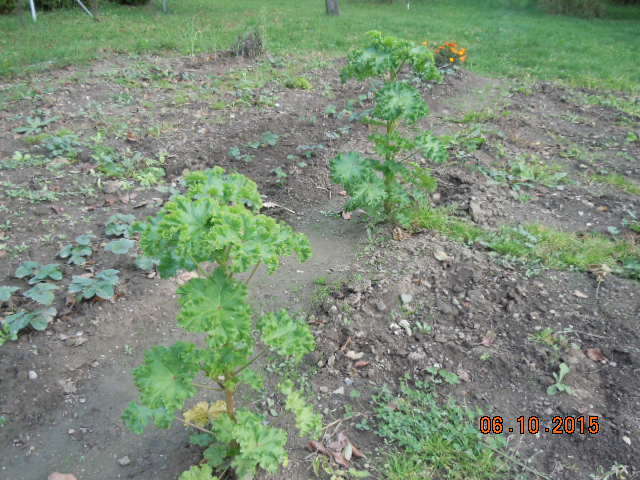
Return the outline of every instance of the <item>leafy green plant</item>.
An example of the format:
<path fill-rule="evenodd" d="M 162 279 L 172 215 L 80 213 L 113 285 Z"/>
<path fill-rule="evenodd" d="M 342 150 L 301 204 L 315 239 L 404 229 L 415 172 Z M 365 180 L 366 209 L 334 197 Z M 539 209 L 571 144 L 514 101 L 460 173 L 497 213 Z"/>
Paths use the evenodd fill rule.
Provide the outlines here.
<path fill-rule="evenodd" d="M 256 321 L 248 299 L 248 285 L 260 266 L 264 264 L 270 273 L 279 268 L 282 256 L 294 254 L 303 262 L 312 254 L 305 235 L 295 233 L 290 227 L 258 213 L 263 203 L 255 183 L 240 174 L 226 174 L 221 167 L 189 174 L 186 178 L 187 191 L 168 202 L 156 216 L 133 227 L 140 235 L 140 245 L 146 256 L 159 259 L 158 270 L 162 277 L 173 277 L 181 270 L 196 272 L 197 276 L 178 288 L 181 308 L 177 320 L 180 326 L 189 332 L 205 334 L 204 348 L 188 342 L 179 342 L 169 347 L 156 346 L 146 352 L 144 363 L 134 371 L 135 383 L 140 393 L 140 403 L 131 403 L 123 415 L 126 426 L 140 434 L 151 420 L 159 427 L 168 429 L 187 400 L 201 390 L 218 390 L 225 398 L 214 403 L 201 402 L 184 413 L 183 423 L 198 430 L 191 440 L 204 448 L 204 460 L 215 470 L 233 469 L 238 479 L 251 479 L 259 467 L 272 473 L 287 462 L 286 432 L 265 424 L 265 418 L 249 409 L 237 406 L 237 390 L 244 385 L 262 391 L 264 379 L 251 365 L 270 351 L 298 362 L 316 346 L 308 324 L 283 310 L 264 315 Z M 303 434 L 318 435 L 320 420 L 304 404 L 289 382 L 280 387 L 287 397 L 287 407 L 297 415 L 297 423 Z M 260 331 L 264 349 L 257 354 L 253 331 Z M 194 382 L 201 375 L 207 380 L 207 385 Z M 251 270 L 250 274 L 242 280 L 236 275 Z M 210 264 L 217 266 L 212 270 L 206 268 Z M 202 472 L 191 469 L 194 475 Z"/>
<path fill-rule="evenodd" d="M 52 264 L 42 265 L 38 262 L 32 261 L 25 261 L 18 266 L 15 273 L 16 278 L 32 277 L 27 281 L 31 285 L 36 284 L 45 280 L 50 279 L 57 281 L 63 279 L 63 274 L 59 264 Z"/>
<path fill-rule="evenodd" d="M 547 392 L 548 395 L 555 395 L 558 393 L 562 393 L 573 394 L 573 390 L 570 386 L 563 383 L 564 378 L 570 373 L 570 368 L 565 362 L 560 363 L 558 373 L 554 372 L 553 375 L 555 382 L 554 384 L 548 387 Z"/>
<path fill-rule="evenodd" d="M 445 369 L 437 367 L 429 367 L 426 369 L 432 376 L 432 381 L 435 383 L 440 383 L 444 382 L 455 385 L 460 383 L 460 379 L 458 375 Z"/>
<path fill-rule="evenodd" d="M 69 287 L 68 291 L 76 296 L 81 300 L 83 299 L 88 300 L 97 297 L 104 299 L 110 299 L 114 297 L 115 293 L 115 288 L 119 282 L 119 271 L 114 269 L 108 269 L 97 273 L 94 277 L 80 276 L 73 276 L 72 281 Z"/>
<path fill-rule="evenodd" d="M 128 238 L 130 233 L 131 226 L 135 220 L 135 216 L 130 214 L 121 214 L 119 213 L 114 215 L 110 216 L 105 225 L 105 234 L 108 236 L 123 237 Z"/>
<path fill-rule="evenodd" d="M 48 125 L 52 123 L 58 119 L 58 117 L 53 117 L 47 118 L 44 116 L 36 116 L 34 117 L 27 117 L 27 124 L 14 130 L 17 133 L 31 135 L 37 134 L 42 132 Z"/>
<path fill-rule="evenodd" d="M 45 330 L 48 325 L 55 317 L 57 313 L 56 308 L 49 307 L 30 312 L 22 310 L 5 318 L 0 329 L 0 346 L 8 340 L 17 340 L 19 332 L 29 327 L 39 331 Z"/>
<path fill-rule="evenodd" d="M 82 145 L 78 136 L 72 132 L 68 131 L 61 131 L 54 135 L 47 135 L 42 144 L 42 145 L 51 157 L 63 157 L 71 159 L 75 159 L 79 152 L 79 149 Z"/>
<path fill-rule="evenodd" d="M 19 290 L 19 287 L 11 286 L 0 286 L 0 303 L 7 302 L 8 302 L 14 293 Z"/>
<path fill-rule="evenodd" d="M 91 245 L 92 240 L 96 238 L 94 234 L 84 234 L 75 238 L 76 245 L 70 244 L 63 247 L 58 254 L 59 257 L 64 259 L 68 258 L 68 263 L 76 265 L 84 265 L 93 252 Z"/>
<path fill-rule="evenodd" d="M 120 239 L 111 241 L 105 245 L 105 250 L 120 255 L 127 254 L 131 249 L 135 247 L 136 242 L 133 240 L 125 238 Z"/>
<path fill-rule="evenodd" d="M 415 389 L 402 382 L 399 394 L 394 394 L 385 385 L 381 394 L 374 398 L 376 407 L 377 433 L 393 448 L 397 450 L 389 455 L 385 462 L 383 478 L 391 480 L 404 480 L 408 479 L 425 480 L 440 478 L 455 480 L 494 480 L 507 477 L 508 465 L 494 452 L 506 447 L 506 440 L 500 436 L 484 436 L 477 428 L 477 418 L 482 415 L 480 409 L 460 406 L 452 398 L 445 402 L 438 399 L 433 384 L 415 381 Z"/>
<path fill-rule="evenodd" d="M 405 40 L 384 36 L 379 32 L 369 32 L 369 46 L 350 53 L 348 65 L 341 71 L 341 79 L 345 81 L 350 78 L 363 80 L 370 77 L 382 77 L 386 82 L 374 95 L 375 106 L 364 120 L 367 123 L 383 127 L 384 133 L 371 135 L 370 139 L 375 145 L 379 158 L 368 158 L 357 152 L 340 154 L 331 161 L 332 180 L 343 185 L 351 198 L 345 207 L 346 211 L 362 208 L 372 217 L 380 217 L 406 225 L 410 220 L 406 215 L 407 208 L 412 205 L 427 202 L 426 192 L 436 191 L 437 182 L 430 174 L 429 170 L 410 160 L 419 154 L 436 162 L 446 159 L 446 148 L 431 132 L 424 132 L 410 139 L 401 134 L 399 128 L 402 124 L 413 125 L 430 112 L 418 89 L 409 82 L 398 80 L 404 66 L 410 66 L 413 74 L 424 80 L 433 80 L 442 78 L 434 63 L 433 53 L 424 46 Z"/>
<path fill-rule="evenodd" d="M 285 85 L 287 88 L 294 89 L 311 90 L 313 87 L 312 83 L 306 78 L 302 77 L 296 77 L 294 78 L 290 78 L 285 81 Z"/>

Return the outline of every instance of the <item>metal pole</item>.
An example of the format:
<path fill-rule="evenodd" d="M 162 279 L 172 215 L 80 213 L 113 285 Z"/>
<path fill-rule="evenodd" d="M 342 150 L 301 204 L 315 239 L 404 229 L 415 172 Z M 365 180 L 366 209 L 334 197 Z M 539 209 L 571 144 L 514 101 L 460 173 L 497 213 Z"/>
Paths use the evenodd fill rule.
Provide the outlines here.
<path fill-rule="evenodd" d="M 34 22 L 37 21 L 37 17 L 34 0 L 29 0 L 32 17 Z"/>
<path fill-rule="evenodd" d="M 164 13 L 167 13 L 168 11 L 168 0 L 163 0 L 162 7 Z"/>
<path fill-rule="evenodd" d="M 80 6 L 90 17 L 94 18 L 94 16 L 89 9 L 85 6 L 81 0 L 76 0 L 76 1 Z"/>

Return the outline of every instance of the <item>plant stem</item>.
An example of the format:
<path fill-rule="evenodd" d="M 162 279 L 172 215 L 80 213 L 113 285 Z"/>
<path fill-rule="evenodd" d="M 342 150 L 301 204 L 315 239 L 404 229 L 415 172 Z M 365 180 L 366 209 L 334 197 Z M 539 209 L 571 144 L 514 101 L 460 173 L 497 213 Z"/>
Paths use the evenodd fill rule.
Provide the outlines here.
<path fill-rule="evenodd" d="M 193 386 L 204 389 L 220 392 L 224 392 L 225 390 L 221 388 L 217 388 L 213 387 L 203 384 L 195 383 L 194 381 Z"/>
<path fill-rule="evenodd" d="M 213 432 L 202 427 L 200 427 L 185 420 L 179 417 L 175 418 L 186 426 L 188 426 L 198 430 L 204 433 L 212 434 L 213 436 Z"/>
<path fill-rule="evenodd" d="M 235 412 L 235 408 L 234 391 L 230 389 L 225 389 L 225 395 L 226 399 L 225 400 L 226 410 L 228 415 L 234 422 L 236 421 Z"/>
<path fill-rule="evenodd" d="M 246 279 L 245 285 L 248 285 L 257 271 L 261 264 L 261 262 L 258 262 L 254 267 L 250 275 L 247 280 Z"/>
<path fill-rule="evenodd" d="M 264 350 L 255 356 L 247 363 L 234 372 L 234 376 L 238 375 L 238 374 L 251 365 L 257 360 L 262 357 L 267 353 L 267 350 Z"/>

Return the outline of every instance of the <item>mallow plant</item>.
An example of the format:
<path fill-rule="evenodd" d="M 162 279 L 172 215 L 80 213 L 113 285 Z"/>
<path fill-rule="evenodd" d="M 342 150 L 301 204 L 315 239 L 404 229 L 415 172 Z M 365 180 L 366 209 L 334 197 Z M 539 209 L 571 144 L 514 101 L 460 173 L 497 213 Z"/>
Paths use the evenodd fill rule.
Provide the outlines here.
<path fill-rule="evenodd" d="M 150 422 L 161 428 L 167 428 L 176 420 L 193 429 L 192 441 L 204 448 L 204 461 L 183 474 L 180 479 L 211 479 L 214 473 L 234 471 L 237 479 L 251 479 L 260 468 L 273 473 L 287 463 L 286 441 L 288 437 L 284 430 L 273 427 L 249 403 L 242 405 L 238 393 L 242 389 L 244 399 L 248 388 L 263 392 L 265 380 L 255 365 L 262 356 L 267 361 L 275 354 L 297 362 L 315 348 L 314 337 L 306 321 L 284 310 L 256 315 L 248 300 L 250 282 L 261 265 L 270 273 L 278 269 L 283 256 L 296 254 L 302 262 L 312 255 L 308 239 L 288 226 L 260 213 L 262 202 L 255 183 L 240 174 L 227 174 L 221 167 L 192 173 L 186 176 L 187 191 L 167 202 L 157 215 L 134 225 L 132 231 L 140 234 L 140 246 L 146 256 L 157 259 L 159 274 L 164 277 L 173 277 L 182 271 L 192 272 L 193 277 L 178 289 L 180 309 L 176 322 L 186 331 L 201 334 L 203 338 L 199 344 L 181 341 L 169 346 L 156 346 L 145 352 L 144 363 L 134 370 L 135 383 L 139 391 L 139 402 L 132 402 L 123 414 L 124 423 L 134 432 L 141 433 Z M 322 418 L 314 412 L 290 380 L 285 380 L 279 387 L 285 398 L 285 408 L 294 413 L 301 435 L 317 438 L 321 432 Z M 214 401 L 201 401 L 185 411 L 185 403 L 199 393 L 212 396 Z"/>
<path fill-rule="evenodd" d="M 420 158 L 439 163 L 447 160 L 446 146 L 431 132 L 413 132 L 411 137 L 404 136 L 407 128 L 413 126 L 429 113 L 429 108 L 413 81 L 431 81 L 441 79 L 441 74 L 435 66 L 433 53 L 425 46 L 410 41 L 384 35 L 379 32 L 368 32 L 368 45 L 349 53 L 347 66 L 341 72 L 342 82 L 354 78 L 359 80 L 376 79 L 381 85 L 374 94 L 374 106 L 363 118 L 364 122 L 378 127 L 378 132 L 368 137 L 375 144 L 376 158 L 366 157 L 358 152 L 341 153 L 332 160 L 330 166 L 333 181 L 342 184 L 351 198 L 345 208 L 349 211 L 361 208 L 374 218 L 404 224 L 410 221 L 408 213 L 412 207 L 427 200 L 427 194 L 437 189 L 437 182 L 428 169 L 417 163 Z M 405 71 L 409 78 L 405 80 L 401 78 Z"/>

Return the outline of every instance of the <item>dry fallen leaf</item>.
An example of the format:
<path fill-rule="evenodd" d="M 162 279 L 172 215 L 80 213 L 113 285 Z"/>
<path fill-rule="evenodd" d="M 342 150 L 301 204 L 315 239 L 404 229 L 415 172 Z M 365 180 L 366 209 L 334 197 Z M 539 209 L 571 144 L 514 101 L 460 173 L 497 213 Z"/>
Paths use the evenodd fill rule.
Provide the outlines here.
<path fill-rule="evenodd" d="M 341 214 L 342 218 L 346 220 L 350 220 L 352 217 L 352 216 L 351 212 L 349 212 L 343 211 Z"/>
<path fill-rule="evenodd" d="M 360 360 L 364 355 L 364 353 L 362 352 L 356 352 L 352 350 L 350 350 L 344 355 L 348 358 L 352 360 Z"/>
<path fill-rule="evenodd" d="M 370 362 L 361 360 L 356 362 L 355 361 L 354 366 L 356 368 L 363 368 L 369 365 L 369 363 Z"/>
<path fill-rule="evenodd" d="M 587 294 L 584 293 L 579 290 L 574 290 L 573 295 L 579 298 L 583 298 L 584 299 L 589 298 Z"/>
<path fill-rule="evenodd" d="M 442 250 L 438 250 L 434 252 L 434 258 L 437 260 L 442 262 L 451 260 L 452 259 L 447 253 Z"/>
<path fill-rule="evenodd" d="M 395 241 L 403 241 L 411 237 L 411 235 L 405 230 L 399 227 L 395 227 L 392 232 L 392 236 Z"/>
<path fill-rule="evenodd" d="M 483 338 L 482 337 L 481 344 L 484 346 L 488 347 L 492 345 L 495 341 L 496 337 L 496 332 L 492 330 L 489 330 Z"/>
<path fill-rule="evenodd" d="M 176 277 L 176 281 L 178 285 L 182 285 L 189 281 L 190 280 L 199 276 L 196 272 L 183 272 Z"/>
<path fill-rule="evenodd" d="M 585 351 L 586 356 L 590 359 L 597 362 L 602 362 L 606 361 L 606 358 L 600 348 L 587 348 Z"/>

